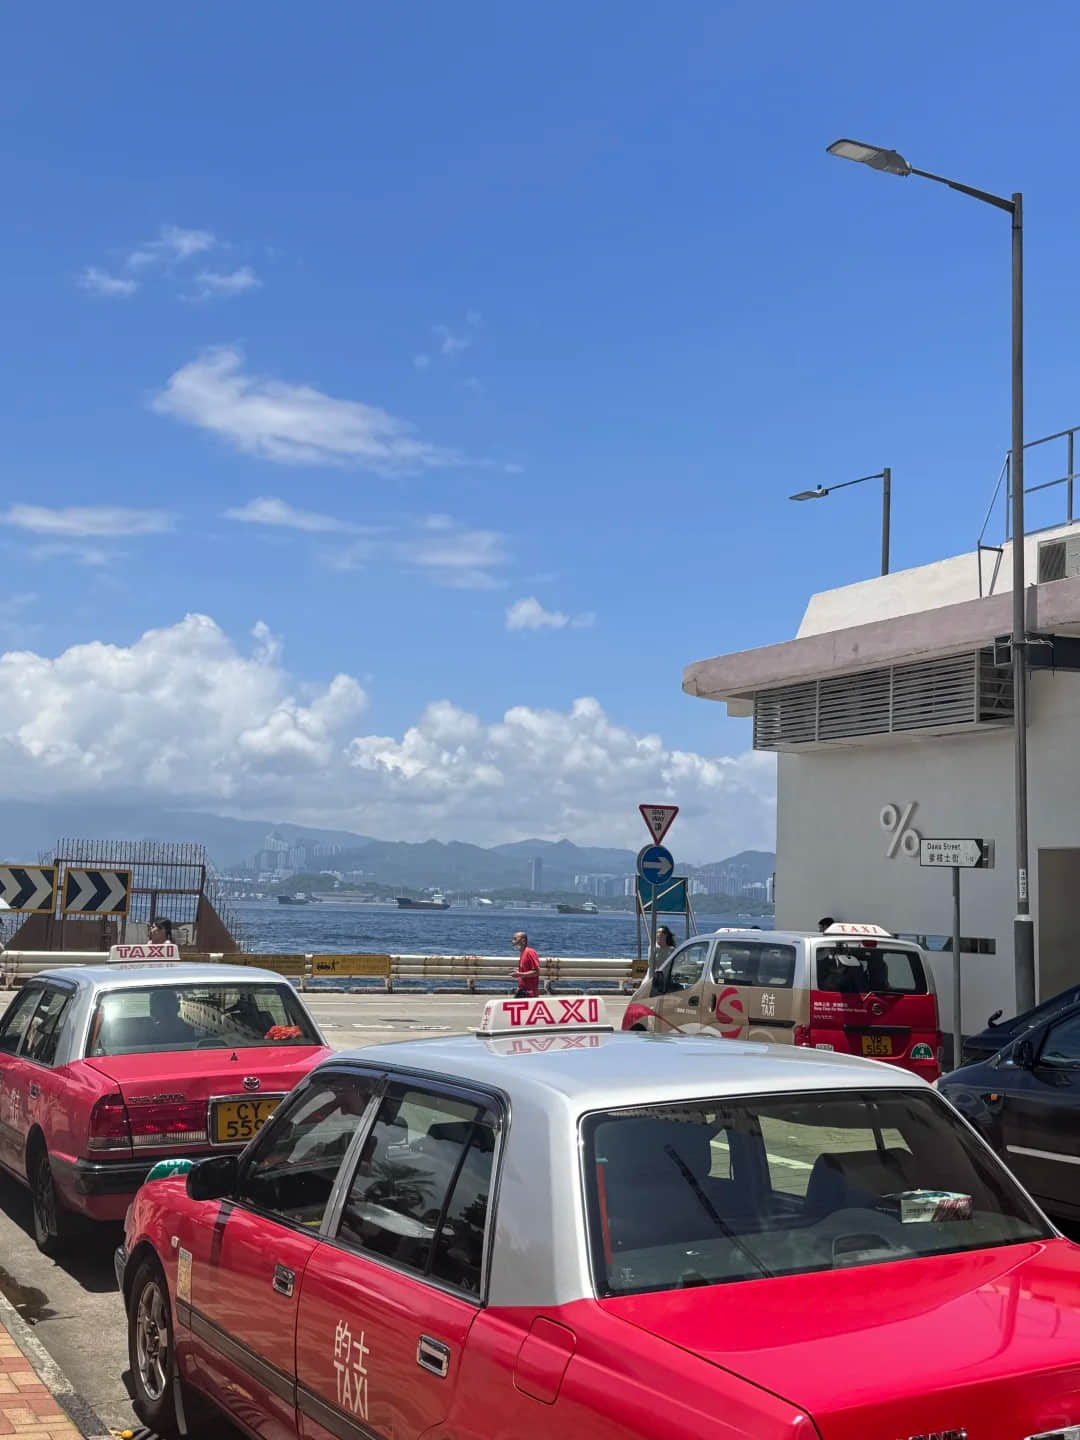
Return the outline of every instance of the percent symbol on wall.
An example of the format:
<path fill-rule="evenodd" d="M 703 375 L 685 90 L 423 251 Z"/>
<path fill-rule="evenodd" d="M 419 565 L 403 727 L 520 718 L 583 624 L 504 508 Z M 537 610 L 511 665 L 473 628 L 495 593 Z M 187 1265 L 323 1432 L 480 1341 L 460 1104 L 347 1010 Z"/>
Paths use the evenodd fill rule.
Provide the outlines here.
<path fill-rule="evenodd" d="M 890 802 L 881 807 L 879 819 L 882 830 L 890 837 L 886 849 L 886 858 L 896 858 L 898 850 L 910 858 L 917 858 L 920 852 L 921 837 L 919 833 L 910 823 L 917 808 L 917 802 L 908 802 L 902 807 Z"/>

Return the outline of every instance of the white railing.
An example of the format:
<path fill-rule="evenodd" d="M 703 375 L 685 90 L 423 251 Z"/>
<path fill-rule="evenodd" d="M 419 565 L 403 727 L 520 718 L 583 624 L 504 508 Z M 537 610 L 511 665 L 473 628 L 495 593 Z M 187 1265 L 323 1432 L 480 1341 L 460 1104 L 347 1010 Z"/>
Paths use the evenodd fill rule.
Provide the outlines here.
<path fill-rule="evenodd" d="M 315 983 L 326 989 L 345 988 L 343 982 L 364 979 L 393 992 L 396 985 L 416 989 L 452 988 L 474 993 L 480 983 L 487 985 L 503 982 L 509 988 L 518 956 L 342 955 L 265 955 L 249 952 L 242 955 L 210 954 L 182 957 L 194 963 L 216 963 L 264 968 L 298 980 L 302 990 Z M 634 989 L 643 968 L 640 962 L 604 957 L 541 958 L 540 980 L 547 991 L 560 984 L 587 991 L 591 984 L 611 985 L 620 990 Z M 107 963 L 106 952 L 60 952 L 7 950 L 0 952 L 0 977 L 4 988 L 16 988 L 43 971 L 55 968 Z"/>

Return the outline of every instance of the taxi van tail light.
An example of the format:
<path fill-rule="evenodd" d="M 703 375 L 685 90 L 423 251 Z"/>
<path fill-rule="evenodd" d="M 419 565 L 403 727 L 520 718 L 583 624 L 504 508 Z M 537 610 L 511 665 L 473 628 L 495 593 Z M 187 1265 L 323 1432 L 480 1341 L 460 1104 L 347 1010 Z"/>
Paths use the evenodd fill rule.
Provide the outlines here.
<path fill-rule="evenodd" d="M 128 1114 L 122 1095 L 118 1091 L 99 1098 L 91 1110 L 88 1129 L 89 1149 L 96 1151 L 118 1151 L 131 1152 L 132 1138 Z"/>
<path fill-rule="evenodd" d="M 811 1031 L 808 1025 L 796 1024 L 793 1030 L 793 1044 L 800 1046 L 809 1046 L 811 1042 Z"/>
<path fill-rule="evenodd" d="M 188 1102 L 157 1103 L 130 1108 L 129 1116 L 132 1144 L 135 1149 L 162 1148 L 195 1144 L 202 1145 L 208 1144 L 207 1118 L 205 1101 Z"/>

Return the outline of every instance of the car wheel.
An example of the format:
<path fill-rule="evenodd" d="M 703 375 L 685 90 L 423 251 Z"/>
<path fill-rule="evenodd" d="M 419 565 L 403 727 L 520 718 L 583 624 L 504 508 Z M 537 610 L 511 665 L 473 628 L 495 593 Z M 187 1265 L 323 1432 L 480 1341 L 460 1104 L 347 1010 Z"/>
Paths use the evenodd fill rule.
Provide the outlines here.
<path fill-rule="evenodd" d="M 58 1197 L 47 1150 L 43 1143 L 37 1143 L 31 1150 L 27 1167 L 32 1199 L 32 1217 L 35 1242 L 44 1255 L 54 1256 L 62 1251 L 69 1236 L 69 1222 L 67 1213 Z"/>
<path fill-rule="evenodd" d="M 174 1333 L 166 1279 L 157 1261 L 146 1259 L 139 1266 L 131 1286 L 128 1316 L 128 1340 L 129 1360 L 135 1391 L 134 1403 L 136 1411 L 149 1428 L 164 1436 L 176 1436 L 179 1432 L 174 1399 L 175 1359 Z"/>

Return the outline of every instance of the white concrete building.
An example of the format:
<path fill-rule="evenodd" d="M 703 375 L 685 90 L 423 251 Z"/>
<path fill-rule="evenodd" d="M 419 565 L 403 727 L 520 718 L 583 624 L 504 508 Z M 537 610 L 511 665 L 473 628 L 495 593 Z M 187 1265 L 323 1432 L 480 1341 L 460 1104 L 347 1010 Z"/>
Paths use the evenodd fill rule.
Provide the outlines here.
<path fill-rule="evenodd" d="M 918 837 L 981 837 L 996 842 L 996 867 L 964 873 L 961 882 L 963 954 L 962 1020 L 967 1033 L 981 1028 L 993 1009 L 1015 1013 L 1012 932 L 1015 890 L 1014 779 L 1011 666 L 993 642 L 1011 632 L 1011 556 L 1008 542 L 1000 554 L 983 550 L 813 596 L 795 640 L 690 664 L 682 688 L 694 696 L 726 702 L 729 714 L 753 717 L 755 748 L 778 751 L 777 927 L 813 928 L 822 916 L 876 921 L 899 933 L 930 937 L 930 949 L 951 947 L 951 873 L 919 867 Z M 1027 537 L 1028 629 L 1046 640 L 1032 650 L 1029 746 L 1030 895 L 1036 926 L 1038 992 L 1043 998 L 1080 979 L 1080 671 L 1064 667 L 1080 663 L 1080 525 L 1073 525 Z M 944 1029 L 952 1026 L 951 954 L 934 960 Z"/>

